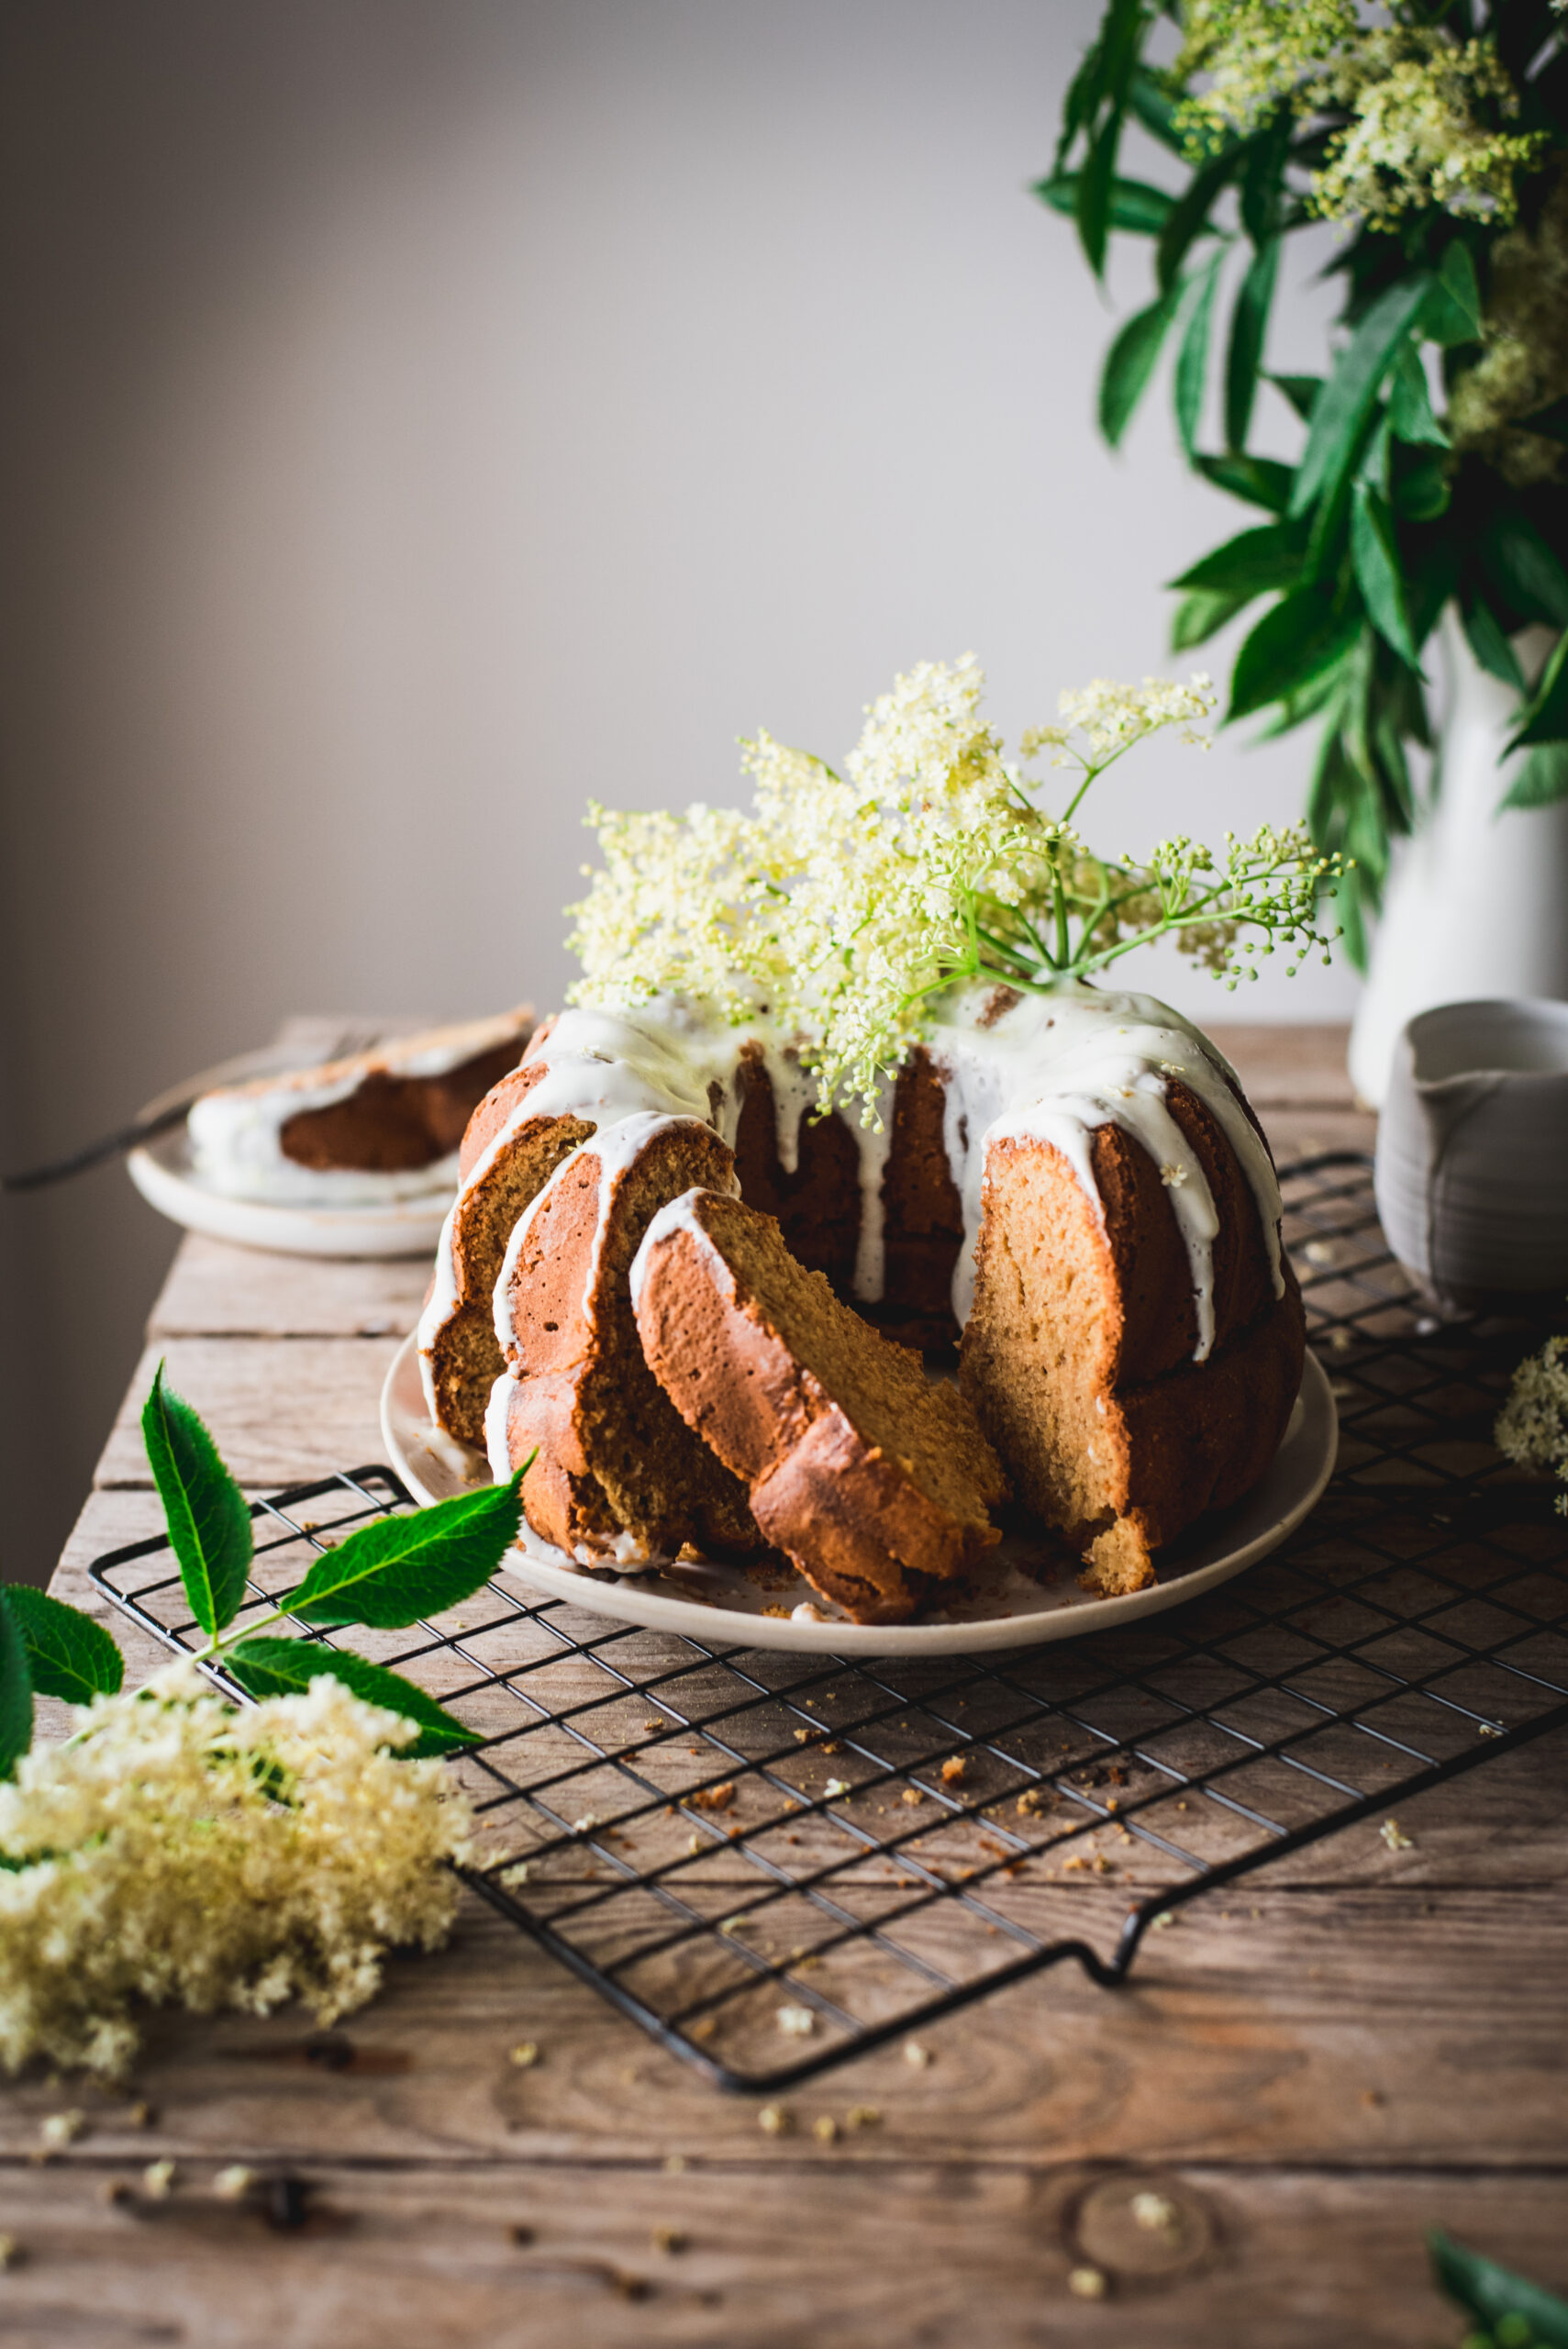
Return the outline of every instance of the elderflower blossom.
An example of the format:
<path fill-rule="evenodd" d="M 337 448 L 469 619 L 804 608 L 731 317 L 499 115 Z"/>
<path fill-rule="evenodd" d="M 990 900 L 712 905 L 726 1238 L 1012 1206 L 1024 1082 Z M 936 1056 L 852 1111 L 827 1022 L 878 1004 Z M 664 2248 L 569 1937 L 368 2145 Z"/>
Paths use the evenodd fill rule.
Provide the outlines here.
<path fill-rule="evenodd" d="M 1555 1336 L 1548 1340 L 1540 1353 L 1526 1359 L 1516 1371 L 1509 1397 L 1496 1424 L 1494 1440 L 1505 1455 L 1518 1465 L 1550 1471 L 1568 1484 L 1568 1337 Z M 1557 1497 L 1556 1511 L 1568 1517 L 1568 1493 Z"/>
<path fill-rule="evenodd" d="M 1545 132 L 1510 133 L 1485 118 L 1489 112 L 1504 122 L 1518 116 L 1520 98 L 1488 39 L 1458 44 L 1436 28 L 1404 28 L 1365 35 L 1351 52 L 1336 59 L 1312 87 L 1313 102 L 1349 108 L 1353 120 L 1331 140 L 1326 167 L 1313 178 L 1312 208 L 1325 219 L 1361 217 L 1385 228 L 1410 209 L 1434 205 L 1454 216 L 1512 221 L 1517 212 L 1515 175 L 1536 165 L 1548 141 Z"/>
<path fill-rule="evenodd" d="M 1517 133 L 1504 128 L 1519 115 L 1520 97 L 1488 36 L 1462 41 L 1444 27 L 1412 20 L 1412 10 L 1396 6 L 1392 25 L 1364 27 L 1353 0 L 1189 0 L 1184 13 L 1184 44 L 1173 70 L 1179 80 L 1202 72 L 1207 86 L 1184 102 L 1179 118 L 1195 150 L 1253 132 L 1284 100 L 1299 115 L 1347 113 L 1351 120 L 1331 133 L 1323 167 L 1312 175 L 1311 208 L 1325 219 L 1363 218 L 1386 228 L 1408 210 L 1434 206 L 1453 215 L 1508 221 L 1517 214 L 1516 176 L 1538 164 L 1549 140 L 1546 132 Z"/>
<path fill-rule="evenodd" d="M 1187 685 L 1147 675 L 1140 687 L 1096 678 L 1084 690 L 1065 689 L 1059 697 L 1059 709 L 1067 725 L 1060 729 L 1038 729 L 1024 738 L 1024 755 L 1029 757 L 1031 740 L 1037 744 L 1047 739 L 1062 745 L 1073 728 L 1084 734 L 1093 760 L 1100 764 L 1151 733 L 1172 725 L 1180 729 L 1180 738 L 1187 745 L 1207 750 L 1210 740 L 1195 728 L 1212 714 L 1218 697 L 1207 674 L 1198 672 Z"/>
<path fill-rule="evenodd" d="M 1147 863 L 1101 859 L 1084 843 L 1070 818 L 1091 782 L 1134 744 L 1168 727 L 1195 746 L 1217 697 L 1207 676 L 1124 685 L 1105 678 L 1060 696 L 1061 725 L 1024 734 L 1025 761 L 1046 750 L 1082 777 L 1064 816 L 1048 814 L 981 714 L 984 675 L 973 654 L 952 663 L 920 662 L 868 708 L 861 741 L 840 773 L 762 731 L 741 747 L 755 795 L 751 815 L 694 807 L 685 816 L 590 814 L 606 858 L 578 907 L 573 943 L 585 966 L 570 999 L 631 1006 L 666 990 L 698 996 L 736 1024 L 764 1008 L 795 1035 L 824 1108 L 858 1097 L 864 1123 L 882 1123 L 888 1079 L 929 1025 L 934 997 L 967 978 L 1040 991 L 1087 978 L 1148 938 L 1168 934 L 1230 986 L 1249 973 L 1234 944 L 1243 925 L 1304 945 L 1328 943 L 1312 927 L 1318 891 L 1335 872 L 1297 830 L 1229 844 L 1223 861 L 1184 838 L 1160 845 Z"/>
<path fill-rule="evenodd" d="M 1181 14 L 1184 41 L 1172 69 L 1173 80 L 1184 81 L 1199 71 L 1210 77 L 1206 91 L 1184 104 L 1180 119 L 1190 139 L 1217 139 L 1230 130 L 1242 137 L 1256 129 L 1284 95 L 1295 95 L 1334 52 L 1356 40 L 1361 31 L 1355 0 L 1186 0 Z"/>
<path fill-rule="evenodd" d="M 178 1662 L 135 1692 L 95 1698 L 68 1742 L 36 1749 L 18 1762 L 15 1783 L 0 1786 L 0 2062 L 13 2072 L 33 2055 L 112 2076 L 123 2072 L 137 2046 L 136 2007 L 178 2002 L 199 2013 L 231 2008 L 261 2013 L 299 1996 L 328 2022 L 374 1995 L 388 1945 L 441 1943 L 452 1923 L 457 1886 L 442 1862 L 463 1854 L 469 1813 L 438 1761 L 400 1761 L 389 1751 L 417 1736 L 414 1725 L 361 1700 L 324 1672 L 302 1693 L 237 1709 L 184 1662 Z"/>

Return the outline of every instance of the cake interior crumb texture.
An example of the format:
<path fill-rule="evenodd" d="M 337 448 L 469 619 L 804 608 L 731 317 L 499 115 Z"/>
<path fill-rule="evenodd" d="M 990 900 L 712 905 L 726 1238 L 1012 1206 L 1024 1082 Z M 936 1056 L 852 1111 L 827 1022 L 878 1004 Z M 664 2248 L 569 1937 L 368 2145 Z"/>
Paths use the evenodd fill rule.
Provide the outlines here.
<path fill-rule="evenodd" d="M 684 1418 L 748 1484 L 757 1521 L 817 1586 L 866 1620 L 896 1620 L 910 1613 L 937 1583 L 966 1572 L 998 1538 L 990 1516 L 1008 1494 L 1007 1478 L 966 1399 L 950 1383 L 930 1379 L 918 1354 L 884 1338 L 836 1297 L 825 1277 L 792 1258 L 775 1220 L 731 1197 L 696 1191 L 679 1202 L 650 1234 L 638 1314 L 645 1354 Z"/>

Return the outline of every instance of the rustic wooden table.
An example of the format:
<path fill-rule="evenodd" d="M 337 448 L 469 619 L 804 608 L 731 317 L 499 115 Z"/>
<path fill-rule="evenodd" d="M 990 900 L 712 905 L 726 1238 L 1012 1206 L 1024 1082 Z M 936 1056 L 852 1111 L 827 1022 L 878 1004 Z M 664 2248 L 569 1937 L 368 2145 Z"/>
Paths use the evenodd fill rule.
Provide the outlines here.
<path fill-rule="evenodd" d="M 1426 2281 L 1422 2231 L 1435 2222 L 1550 2283 L 1568 2287 L 1566 1737 L 1558 1734 L 1401 1808 L 1411 1847 L 1390 1852 L 1367 1822 L 1193 1907 L 1143 1950 L 1129 1987 L 1097 1990 L 1070 1964 L 985 1999 L 924 2034 L 932 2061 L 915 2070 L 892 2047 L 857 2060 L 803 2092 L 796 2134 L 762 2134 L 757 2103 L 709 2087 L 473 1898 L 446 1953 L 392 1964 L 384 1995 L 322 2044 L 305 2018 L 155 2018 L 131 2088 L 122 2097 L 31 2077 L 4 2098 L 5 2228 L 22 2254 L 0 2278 L 0 2334 L 7 2343 L 328 2344 L 502 2343 L 855 2349 L 895 2343 L 1110 2343 L 1440 2344 L 1462 2330 Z M 319 1264 L 185 1241 L 151 1318 L 148 1346 L 52 1587 L 82 1604 L 91 1559 L 158 1529 L 136 1413 L 161 1353 L 247 1486 L 261 1491 L 380 1457 L 376 1403 L 384 1368 L 420 1306 L 423 1264 Z M 1370 1140 L 1346 1088 L 1339 1030 L 1220 1030 L 1282 1154 Z M 215 2175 L 234 2162 L 306 2181 L 302 2225 L 282 2229 L 213 2193 Z M 1182 2213 L 1175 2242 L 1131 2222 L 1131 2197 L 1155 2188 Z M 821 2143 L 807 2123 L 859 2102 L 879 2108 L 882 2124 Z M 40 2122 L 73 2104 L 87 2124 L 63 2154 L 40 2163 Z M 179 2165 L 168 2199 L 140 2195 L 143 2165 L 165 2156 Z M 1112 2279 L 1106 2299 L 1073 2297 L 1069 2274 L 1093 2263 Z M 161 1657 L 115 1618 L 135 1676 Z M 531 2069 L 507 2060 L 525 2036 L 541 2051 Z"/>

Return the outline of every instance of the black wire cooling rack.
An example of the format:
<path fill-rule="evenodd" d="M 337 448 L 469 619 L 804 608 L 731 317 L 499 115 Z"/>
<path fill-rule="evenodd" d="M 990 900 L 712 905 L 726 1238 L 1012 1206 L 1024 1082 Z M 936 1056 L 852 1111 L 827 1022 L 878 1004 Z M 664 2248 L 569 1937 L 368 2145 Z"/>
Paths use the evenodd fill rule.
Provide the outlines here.
<path fill-rule="evenodd" d="M 1380 1815 L 1396 1843 L 1395 1803 L 1568 1720 L 1568 1531 L 1545 1486 L 1507 1467 L 1489 1439 L 1513 1367 L 1540 1334 L 1519 1320 L 1437 1321 L 1384 1245 L 1364 1156 L 1329 1152 L 1284 1171 L 1287 1236 L 1341 1417 L 1338 1469 L 1317 1511 L 1278 1552 L 1213 1594 L 1121 1630 L 999 1656 L 846 1663 L 622 1627 L 559 1599 L 527 1602 L 497 1580 L 450 1615 L 397 1633 L 324 1634 L 411 1674 L 485 1738 L 458 1764 L 481 1822 L 473 1887 L 672 2050 L 729 2087 L 775 2091 L 1067 1956 L 1106 1986 L 1124 1979 L 1142 1938 L 1190 1900 L 1359 1820 Z M 409 1498 L 387 1468 L 367 1466 L 258 1502 L 254 1602 L 270 1607 L 328 1541 Z M 195 1632 L 165 1541 L 117 1550 L 91 1569 L 96 1586 L 170 1648 L 189 1651 Z"/>

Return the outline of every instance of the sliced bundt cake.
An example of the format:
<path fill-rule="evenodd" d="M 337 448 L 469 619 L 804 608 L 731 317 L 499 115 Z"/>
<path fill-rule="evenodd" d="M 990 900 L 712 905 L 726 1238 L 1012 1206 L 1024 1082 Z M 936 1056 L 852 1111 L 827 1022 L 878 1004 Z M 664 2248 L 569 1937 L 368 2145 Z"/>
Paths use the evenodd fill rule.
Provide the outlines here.
<path fill-rule="evenodd" d="M 494 1293 L 495 1331 L 506 1367 L 495 1385 L 485 1431 L 494 1472 L 500 1478 L 534 1454 L 524 1486 L 524 1511 L 534 1532 L 584 1564 L 623 1564 L 652 1557 L 673 1558 L 686 1543 L 717 1557 L 751 1554 L 762 1546 L 742 1485 L 682 1419 L 644 1360 L 628 1293 L 628 1272 L 644 1233 L 662 1208 L 694 1184 L 728 1188 L 734 1182 L 732 1153 L 708 1126 L 696 1119 L 639 1111 L 610 1125 L 558 1166 L 514 1231 Z"/>
<path fill-rule="evenodd" d="M 974 1564 L 998 1538 L 989 1515 L 1007 1495 L 1007 1478 L 968 1404 L 953 1386 L 929 1378 L 917 1353 L 884 1339 L 836 1297 L 822 1273 L 804 1269 L 786 1248 L 777 1221 L 730 1195 L 694 1188 L 653 1218 L 632 1269 L 631 1290 L 645 1359 L 687 1424 L 749 1487 L 751 1510 L 766 1539 L 786 1551 L 814 1586 L 861 1620 L 898 1621 Z"/>

